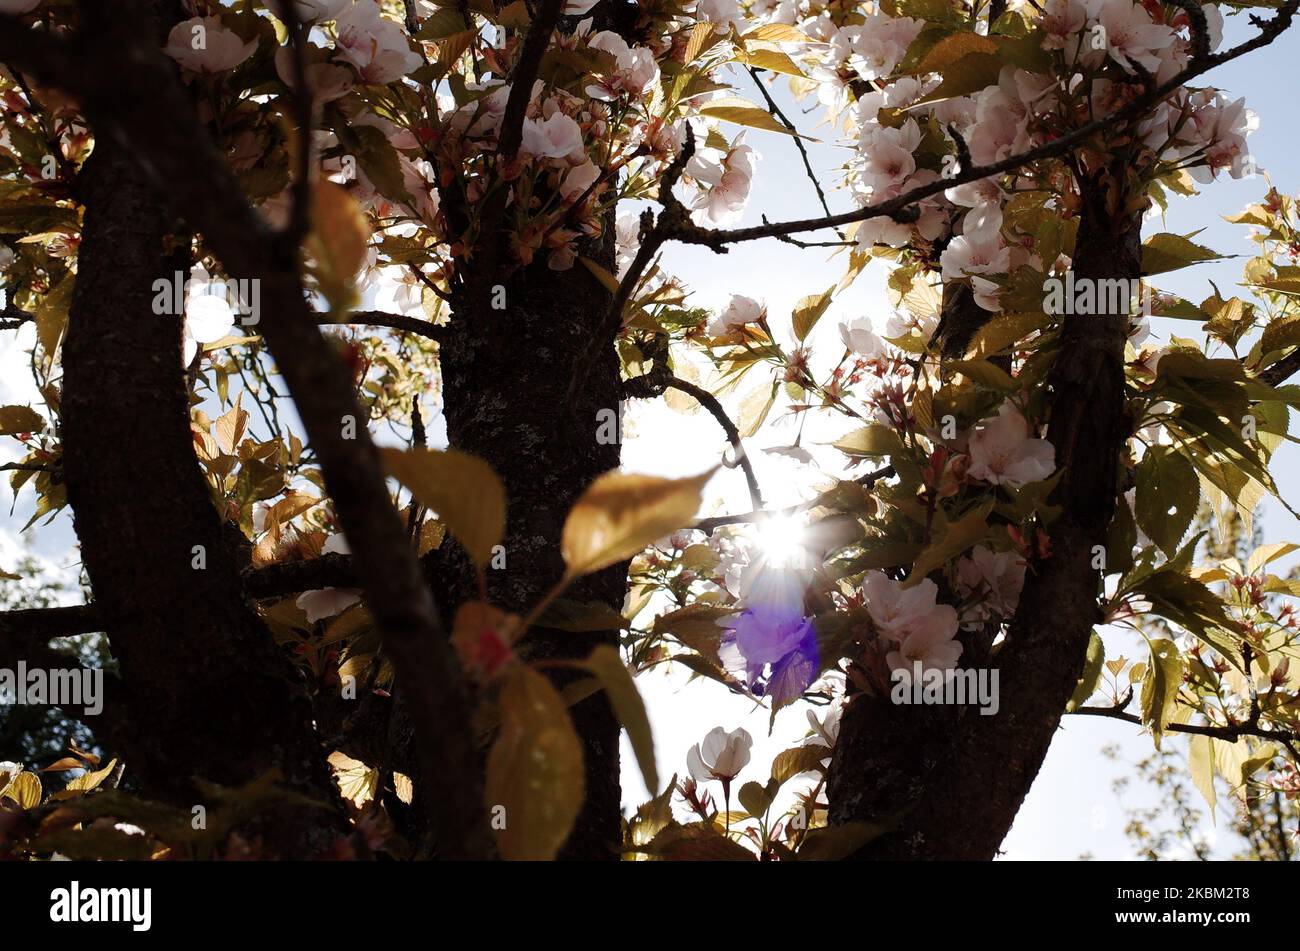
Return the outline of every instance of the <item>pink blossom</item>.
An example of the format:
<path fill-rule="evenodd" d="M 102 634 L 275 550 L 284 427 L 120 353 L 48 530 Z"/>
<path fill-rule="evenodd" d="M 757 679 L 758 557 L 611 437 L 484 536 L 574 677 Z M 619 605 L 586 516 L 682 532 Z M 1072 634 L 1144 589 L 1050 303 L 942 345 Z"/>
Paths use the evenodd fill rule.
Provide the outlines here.
<path fill-rule="evenodd" d="M 257 48 L 257 41 L 246 42 L 232 30 L 226 29 L 216 17 L 196 17 L 175 25 L 170 31 L 167 44 L 163 51 L 187 71 L 211 75 L 233 69 L 249 58 Z"/>
<path fill-rule="evenodd" d="M 703 150 L 691 159 L 687 171 L 697 184 L 705 186 L 692 205 L 697 210 L 695 217 L 718 225 L 725 224 L 738 218 L 747 202 L 753 179 L 753 149 L 739 142 L 715 161 L 707 156 L 717 154 L 717 150 Z"/>
<path fill-rule="evenodd" d="M 862 587 L 866 606 L 880 636 L 896 642 L 904 640 L 910 631 L 928 625 L 927 616 L 943 609 L 952 612 L 955 623 L 955 611 L 949 606 L 936 604 L 938 589 L 933 581 L 925 579 L 910 588 L 878 571 L 871 571 L 864 576 Z"/>
<path fill-rule="evenodd" d="M 974 596 L 979 600 L 967 617 L 981 621 L 993 618 L 1009 618 L 1014 615 L 1024 583 L 1026 567 L 1024 559 L 1015 551 L 995 553 L 984 545 L 974 547 L 969 556 L 961 557 L 957 564 L 956 575 L 956 589 L 965 597 Z"/>
<path fill-rule="evenodd" d="M 306 615 L 308 622 L 313 624 L 322 619 L 338 615 L 359 601 L 359 594 L 353 589 L 326 588 L 304 591 L 294 602 Z"/>
<path fill-rule="evenodd" d="M 1149 72 L 1156 73 L 1161 69 L 1161 53 L 1167 56 L 1175 41 L 1175 33 L 1167 26 L 1155 23 L 1143 7 L 1132 0 L 1092 0 L 1091 11 L 1097 20 L 1085 43 L 1085 48 L 1100 46 L 1104 47 L 1104 53 L 1130 75 L 1136 74 L 1135 66 L 1141 66 Z M 1098 56 L 1085 56 L 1085 62 Z"/>
<path fill-rule="evenodd" d="M 842 28 L 831 41 L 830 54 L 833 61 L 846 62 L 861 78 L 869 80 L 888 78 L 924 25 L 924 21 L 906 17 L 894 18 L 881 13 L 871 13 L 862 24 Z"/>
<path fill-rule="evenodd" d="M 304 22 L 310 23 L 334 20 L 344 8 L 350 5 L 353 0 L 292 0 L 299 18 Z M 277 0 L 277 6 L 284 0 Z"/>
<path fill-rule="evenodd" d="M 554 161 L 558 164 L 577 164 L 586 159 L 586 152 L 581 129 L 574 119 L 560 112 L 555 112 L 547 119 L 526 119 L 523 126 L 520 151 L 524 154 Z"/>
<path fill-rule="evenodd" d="M 612 31 L 603 31 L 594 35 L 589 42 L 590 47 L 610 54 L 614 59 L 613 72 L 603 77 L 599 82 L 590 84 L 586 88 L 587 94 L 593 98 L 608 101 L 614 101 L 624 94 L 635 97 L 642 95 L 659 80 L 659 69 L 653 51 L 646 47 L 636 46 L 630 47 L 622 37 Z"/>
<path fill-rule="evenodd" d="M 347 67 L 325 62 L 308 62 L 305 69 L 307 84 L 316 103 L 334 102 L 351 91 L 355 83 L 355 74 Z M 294 82 L 293 53 L 288 46 L 278 48 L 274 60 L 277 74 L 283 83 L 292 89 Z"/>
<path fill-rule="evenodd" d="M 589 189 L 600 177 L 600 168 L 588 159 L 582 164 L 570 169 L 566 174 L 560 188 L 561 194 L 565 200 L 571 202 L 575 201 Z"/>
<path fill-rule="evenodd" d="M 951 624 L 946 614 L 941 615 L 937 613 L 927 616 L 924 622 L 912 631 L 896 650 L 890 651 L 885 658 L 892 670 L 913 670 L 916 663 L 920 663 L 923 669 L 949 670 L 955 667 L 963 649 L 962 644 L 954 639 L 956 628 L 956 613 L 950 606 L 939 606 L 951 613 Z"/>
<path fill-rule="evenodd" d="M 840 336 L 847 350 L 870 359 L 881 358 L 885 353 L 884 341 L 874 333 L 870 317 L 859 317 L 839 325 Z"/>
<path fill-rule="evenodd" d="M 752 742 L 752 736 L 743 728 L 728 732 L 720 726 L 710 731 L 701 743 L 693 745 L 687 756 L 687 764 L 692 777 L 699 782 L 714 780 L 730 783 L 750 761 Z"/>
<path fill-rule="evenodd" d="M 1043 6 L 1043 13 L 1040 20 L 1044 34 L 1042 45 L 1045 49 L 1065 49 L 1068 38 L 1082 31 L 1088 17 L 1087 7 L 1079 0 L 1048 0 Z"/>
<path fill-rule="evenodd" d="M 395 81 L 414 71 L 422 62 L 421 57 L 411 48 L 404 29 L 396 22 L 383 16 L 377 3 L 372 0 L 356 0 L 355 4 L 337 17 L 337 44 L 339 55 L 356 69 L 365 83 L 384 85 Z"/>
<path fill-rule="evenodd" d="M 698 0 L 696 11 L 696 17 L 698 21 L 707 22 L 726 28 L 734 25 L 738 31 L 743 31 L 745 23 L 744 18 L 737 0 Z"/>
<path fill-rule="evenodd" d="M 954 280 L 969 276 L 977 303 L 986 310 L 997 311 L 999 307 L 996 296 L 998 289 L 996 284 L 978 275 L 1006 273 L 1010 264 L 1010 253 L 1001 236 L 1002 215 L 998 206 L 989 204 L 968 211 L 963 223 L 963 233 L 952 240 L 941 255 L 941 267 L 944 280 Z"/>
<path fill-rule="evenodd" d="M 970 462 L 968 473 L 971 478 L 997 485 L 1005 485 L 1015 488 L 1045 479 L 1055 471 L 1055 454 L 1053 445 L 1045 439 L 1032 438 L 1030 424 L 1011 401 L 1005 401 L 999 411 L 998 416 L 984 420 L 971 436 L 969 444 Z"/>
<path fill-rule="evenodd" d="M 954 640 L 958 627 L 957 615 L 953 606 L 936 603 L 938 589 L 932 580 L 925 579 L 910 588 L 889 578 L 883 572 L 873 571 L 864 576 L 862 587 L 867 610 L 873 621 L 882 644 L 890 649 L 886 658 L 892 669 L 909 668 L 915 660 L 927 667 L 946 669 L 953 667 L 963 648 Z"/>
<path fill-rule="evenodd" d="M 719 313 L 710 324 L 707 330 L 710 336 L 719 337 L 738 331 L 746 325 L 757 322 L 766 314 L 766 307 L 749 297 L 741 295 L 733 295 L 726 309 Z"/>

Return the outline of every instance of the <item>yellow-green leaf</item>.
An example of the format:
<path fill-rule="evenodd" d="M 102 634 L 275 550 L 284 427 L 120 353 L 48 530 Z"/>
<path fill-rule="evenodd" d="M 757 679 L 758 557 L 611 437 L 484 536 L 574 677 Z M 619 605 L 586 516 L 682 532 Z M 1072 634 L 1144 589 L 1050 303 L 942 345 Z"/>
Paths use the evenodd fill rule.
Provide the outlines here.
<path fill-rule="evenodd" d="M 1150 642 L 1151 661 L 1145 673 L 1140 696 L 1143 722 L 1149 727 L 1158 749 L 1165 727 L 1173 718 L 1178 694 L 1182 679 L 1183 661 L 1175 644 L 1168 639 L 1155 639 Z"/>
<path fill-rule="evenodd" d="M 22 810 L 30 809 L 40 804 L 42 797 L 42 786 L 38 776 L 34 773 L 25 771 L 18 774 L 3 791 L 2 798 L 13 800 Z"/>
<path fill-rule="evenodd" d="M 1073 693 L 1066 706 L 1067 713 L 1076 711 L 1097 689 L 1105 661 L 1104 644 L 1095 630 L 1091 632 L 1086 654 L 1084 669 Z"/>
<path fill-rule="evenodd" d="M 914 72 L 921 74 L 942 72 L 949 66 L 965 56 L 972 53 L 997 54 L 999 46 L 990 39 L 975 33 L 965 32 L 950 35 L 942 39 L 927 51 Z"/>
<path fill-rule="evenodd" d="M 643 701 L 628 670 L 616 648 L 604 644 L 595 648 L 582 665 L 599 679 L 620 722 L 627 731 L 636 758 L 647 787 L 652 794 L 658 791 L 658 778 L 651 727 Z"/>
<path fill-rule="evenodd" d="M 12 435 L 39 432 L 44 428 L 44 419 L 40 414 L 28 406 L 10 405 L 0 407 L 0 435 Z"/>
<path fill-rule="evenodd" d="M 315 185 L 312 195 L 312 234 L 309 245 L 317 265 L 317 276 L 322 292 L 335 310 L 346 307 L 354 295 L 353 282 L 366 258 L 371 231 L 365 216 L 356 201 L 346 189 L 328 180 L 322 180 Z"/>
<path fill-rule="evenodd" d="M 990 530 L 986 519 L 992 507 L 991 501 L 949 525 L 941 537 L 926 547 L 919 555 L 908 578 L 903 582 L 903 587 L 911 587 L 919 583 L 932 571 L 984 539 Z"/>
<path fill-rule="evenodd" d="M 708 116 L 741 125 L 767 131 L 790 135 L 796 134 L 782 124 L 767 110 L 739 97 L 725 97 L 720 99 L 712 100 L 701 106 L 699 112 L 703 116 Z"/>
<path fill-rule="evenodd" d="M 68 794 L 90 792 L 97 788 L 110 774 L 116 767 L 117 761 L 114 757 L 106 766 L 99 770 L 86 773 L 69 781 L 60 793 L 55 794 L 55 798 L 60 798 Z"/>
<path fill-rule="evenodd" d="M 1214 759 L 1213 740 L 1208 736 L 1194 735 L 1190 737 L 1189 754 L 1189 771 L 1193 784 L 1201 793 L 1207 803 L 1212 821 L 1216 823 L 1215 814 L 1217 795 L 1213 780 L 1214 776 Z"/>
<path fill-rule="evenodd" d="M 585 256 L 579 256 L 578 259 L 583 265 L 601 284 L 604 288 L 612 293 L 617 293 L 620 283 L 615 275 L 597 262 Z"/>
<path fill-rule="evenodd" d="M 716 469 L 711 469 L 700 475 L 683 479 L 671 479 L 611 471 L 597 478 L 570 510 L 562 532 L 561 549 L 570 577 L 582 576 L 631 557 L 655 540 L 680 528 L 692 521 L 699 507 L 701 491 Z"/>
<path fill-rule="evenodd" d="M 1003 392 L 1013 392 L 1016 388 L 1016 384 L 1009 374 L 1001 368 L 983 359 L 953 361 L 944 365 L 948 369 L 955 370 L 984 387 Z"/>
<path fill-rule="evenodd" d="M 405 450 L 388 448 L 381 451 L 388 472 L 410 490 L 421 504 L 433 510 L 479 566 L 484 566 L 504 534 L 506 515 L 505 489 L 490 465 L 479 457 L 452 449 L 438 451 L 421 449 Z"/>
<path fill-rule="evenodd" d="M 551 860 L 565 841 L 581 808 L 584 794 L 584 774 L 582 749 L 560 695 L 546 678 L 525 666 L 511 670 L 499 694 L 500 730 L 487 759 L 485 799 L 496 830 L 498 849 L 507 860 Z"/>
<path fill-rule="evenodd" d="M 833 286 L 822 293 L 806 296 L 801 299 L 796 303 L 792 318 L 793 328 L 797 339 L 801 342 L 805 340 L 809 333 L 829 307 L 834 289 Z"/>
<path fill-rule="evenodd" d="M 1190 240 L 1191 235 L 1185 236 L 1168 233 L 1160 233 L 1152 236 L 1143 242 L 1142 259 L 1142 273 L 1149 276 L 1180 269 L 1199 262 L 1219 259 L 1224 256 L 1206 247 L 1196 244 Z"/>

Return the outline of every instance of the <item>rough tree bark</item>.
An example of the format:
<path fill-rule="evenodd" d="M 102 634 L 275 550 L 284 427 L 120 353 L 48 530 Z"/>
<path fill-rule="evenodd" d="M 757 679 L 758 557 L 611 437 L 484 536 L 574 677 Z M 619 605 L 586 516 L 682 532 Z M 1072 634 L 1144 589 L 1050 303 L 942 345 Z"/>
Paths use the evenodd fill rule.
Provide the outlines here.
<path fill-rule="evenodd" d="M 225 545 L 221 523 L 194 453 L 181 357 L 181 316 L 153 313 L 154 281 L 189 272 L 189 234 L 174 221 L 136 164 L 112 138 L 104 138 L 76 181 L 86 213 L 75 288 L 63 354 L 62 428 L 65 476 L 83 557 L 103 623 L 121 667 L 126 713 L 112 738 L 149 794 L 185 805 L 201 802 L 191 780 L 197 776 L 229 786 L 246 782 L 275 767 L 290 785 L 328 806 L 318 811 L 295 806 L 274 809 L 259 826 L 278 855 L 311 855 L 344 829 L 336 795 L 312 726 L 310 706 L 298 676 L 244 600 L 236 564 Z"/>
<path fill-rule="evenodd" d="M 962 666 L 997 665 L 1000 669 L 1000 711 L 987 717 L 970 708 L 892 706 L 888 699 L 856 695 L 846 708 L 828 782 L 831 822 L 874 821 L 891 824 L 892 830 L 857 852 L 858 859 L 990 859 L 995 855 L 1043 761 L 1066 704 L 1081 673 L 1087 642 L 1098 617 L 1098 572 L 1091 567 L 1093 545 L 1103 544 L 1115 504 L 1119 458 L 1125 438 L 1123 355 L 1127 314 L 1067 317 L 1050 382 L 1051 405 L 1048 435 L 1064 473 L 1053 498 L 1064 510 L 1050 528 L 1052 557 L 1031 563 L 1017 613 L 1003 649 L 990 660 L 980 645 L 969 642 Z M 1107 189 L 1106 178 L 1123 183 L 1125 170 L 1119 166 L 1082 183 L 1083 205 L 1073 264 L 1077 279 L 1136 279 L 1140 274 L 1140 212 L 1122 210 L 1123 188 Z"/>

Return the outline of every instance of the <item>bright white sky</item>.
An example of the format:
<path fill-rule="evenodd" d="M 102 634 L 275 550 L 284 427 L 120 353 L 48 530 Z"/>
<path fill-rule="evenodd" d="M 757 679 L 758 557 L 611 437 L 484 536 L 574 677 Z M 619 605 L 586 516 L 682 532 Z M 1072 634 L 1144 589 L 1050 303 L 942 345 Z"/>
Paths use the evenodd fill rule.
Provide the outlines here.
<path fill-rule="evenodd" d="M 1067 718 L 1004 846 L 1007 859 L 1071 859 L 1087 851 L 1100 860 L 1132 858 L 1132 851 L 1123 835 L 1124 814 L 1109 784 L 1123 768 L 1098 753 L 1105 743 L 1120 743 L 1124 760 L 1137 760 L 1149 747 L 1149 739 L 1127 724 L 1091 718 Z M 802 705 L 780 713 L 773 736 L 767 736 L 768 713 L 709 682 L 686 683 L 683 676 L 651 673 L 637 679 L 653 720 L 659 771 L 663 780 L 685 769 L 686 751 L 714 726 L 745 726 L 755 739 L 753 760 L 738 781 L 766 781 L 772 756 L 804 736 L 807 728 Z M 845 264 L 826 250 L 801 250 L 772 240 L 738 246 L 722 257 L 698 248 L 670 248 L 666 266 L 694 291 L 693 305 L 719 308 L 736 292 L 764 300 L 779 334 L 796 300 L 838 282 Z M 1289 35 L 1279 43 L 1216 72 L 1211 80 L 1234 97 L 1244 95 L 1260 116 L 1260 131 L 1250 139 L 1254 160 L 1285 193 L 1300 192 L 1300 135 L 1295 128 L 1292 74 L 1300 44 Z M 725 442 L 714 421 L 704 413 L 685 417 L 656 402 L 632 404 L 625 430 L 624 467 L 630 471 L 674 475 L 693 474 L 715 464 Z M 753 194 L 742 224 L 816 215 L 816 198 L 788 138 L 750 130 L 746 140 L 761 153 Z M 1206 231 L 1199 240 L 1224 253 L 1250 254 L 1244 230 L 1219 219 L 1260 198 L 1268 185 L 1258 180 L 1216 182 L 1199 199 L 1175 200 L 1164 227 L 1154 220 L 1147 230 Z M 18 535 L 31 510 L 31 491 L 21 493 L 13 516 L 0 525 L 0 567 L 12 569 L 23 547 L 49 558 L 50 569 L 75 587 L 79 567 L 70 518 L 64 513 L 51 526 Z M 793 427 L 771 423 L 751 441 L 751 450 L 769 505 L 789 504 L 812 495 L 811 473 L 780 457 L 766 456 L 760 448 L 790 443 Z M 883 294 L 883 271 L 875 266 L 835 302 L 812 335 L 813 346 L 838 354 L 837 322 L 866 314 L 882 329 L 891 309 Z M 28 364 L 33 328 L 0 335 L 0 403 L 37 403 Z M 1189 269 L 1161 280 L 1160 287 L 1198 301 L 1209 293 L 1209 278 L 1226 290 L 1240 281 L 1240 261 L 1225 261 Z M 723 471 L 710 485 L 712 511 L 746 511 L 750 507 L 740 472 Z M 830 190 L 846 152 L 813 144 L 811 156 L 835 211 L 849 208 L 846 197 Z M 1300 496 L 1300 452 L 1290 443 L 1278 450 L 1275 477 L 1293 505 Z M 1262 521 L 1268 542 L 1300 536 L 1295 520 L 1277 504 L 1266 502 Z M 645 789 L 624 737 L 625 810 L 645 801 Z M 783 109 L 811 135 L 826 132 L 808 128 L 781 82 L 775 94 Z M 1107 632 L 1108 656 L 1137 648 L 1123 632 Z M 830 466 L 839 454 L 818 452 L 808 437 L 826 441 L 831 435 L 809 429 L 803 442 Z M 8 439 L 0 445 L 0 463 L 20 457 Z M 1243 35 L 1238 18 L 1229 21 L 1228 42 Z M 757 102 L 762 101 L 746 76 L 740 92 Z M 1179 322 L 1178 333 L 1189 336 L 1190 323 Z M 758 381 L 741 386 L 741 396 Z"/>

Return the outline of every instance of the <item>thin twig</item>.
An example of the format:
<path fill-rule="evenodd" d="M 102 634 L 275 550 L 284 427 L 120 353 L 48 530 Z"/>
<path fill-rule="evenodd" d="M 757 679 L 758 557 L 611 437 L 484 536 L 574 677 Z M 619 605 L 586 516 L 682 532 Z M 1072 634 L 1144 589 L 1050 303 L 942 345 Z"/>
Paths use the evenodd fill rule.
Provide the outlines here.
<path fill-rule="evenodd" d="M 812 167 L 807 150 L 796 127 L 780 108 L 762 81 L 756 68 L 751 66 L 745 68 L 753 79 L 772 113 L 791 133 L 791 138 L 800 155 L 808 177 L 816 192 L 819 202 L 828 216 L 832 214 L 822 187 Z M 836 231 L 842 240 L 844 235 Z"/>
<path fill-rule="evenodd" d="M 758 522 L 771 517 L 783 517 L 800 513 L 816 506 L 818 499 L 814 499 L 777 510 L 757 510 L 746 513 L 709 517 L 698 522 L 692 527 L 710 534 L 718 528 L 726 525 Z M 854 481 L 868 489 L 873 488 L 877 481 L 895 475 L 893 466 L 887 466 L 859 478 Z"/>
<path fill-rule="evenodd" d="M 756 510 L 764 509 L 765 503 L 751 461 L 745 449 L 739 430 L 729 417 L 720 401 L 708 390 L 672 375 L 652 372 L 643 377 L 627 381 L 624 386 L 624 395 L 634 398 L 643 398 L 659 395 L 665 389 L 675 389 L 691 396 L 712 415 L 724 431 L 735 454 L 736 463 L 743 470 L 747 483 L 752 506 Z M 644 381 L 646 386 L 634 385 Z"/>

